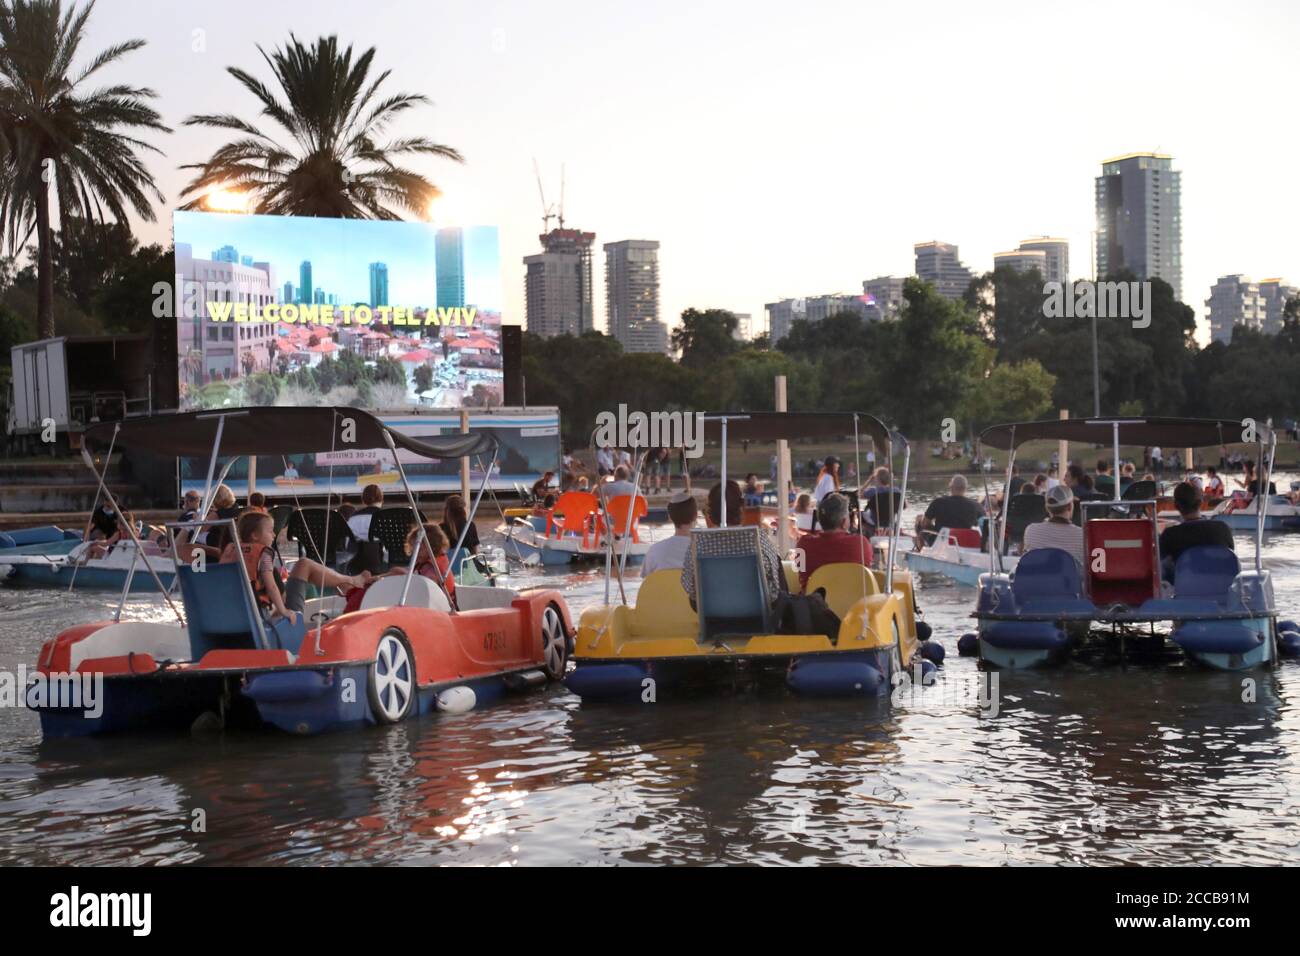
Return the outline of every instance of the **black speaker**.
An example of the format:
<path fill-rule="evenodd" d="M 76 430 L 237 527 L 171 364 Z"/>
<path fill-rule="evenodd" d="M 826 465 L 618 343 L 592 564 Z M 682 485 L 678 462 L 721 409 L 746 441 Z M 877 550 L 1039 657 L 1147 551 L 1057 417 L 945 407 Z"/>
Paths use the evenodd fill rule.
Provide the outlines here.
<path fill-rule="evenodd" d="M 524 405 L 524 387 L 522 369 L 522 328 L 518 325 L 502 325 L 501 336 L 503 368 L 503 402 L 506 407 L 517 407 Z"/>
<path fill-rule="evenodd" d="M 178 357 L 178 339 L 177 324 L 179 320 L 175 318 L 160 317 L 151 323 L 152 335 L 152 351 L 151 374 L 152 401 L 154 411 L 177 409 L 179 404 Z"/>

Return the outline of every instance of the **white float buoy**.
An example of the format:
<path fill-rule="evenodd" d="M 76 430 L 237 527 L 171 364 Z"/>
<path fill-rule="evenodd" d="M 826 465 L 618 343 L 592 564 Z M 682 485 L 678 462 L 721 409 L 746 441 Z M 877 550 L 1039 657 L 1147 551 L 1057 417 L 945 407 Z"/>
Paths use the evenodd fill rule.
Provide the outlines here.
<path fill-rule="evenodd" d="M 439 711 L 451 713 L 463 713 L 472 710 L 477 704 L 476 694 L 472 689 L 466 686 L 458 686 L 447 689 L 437 695 L 437 707 Z"/>

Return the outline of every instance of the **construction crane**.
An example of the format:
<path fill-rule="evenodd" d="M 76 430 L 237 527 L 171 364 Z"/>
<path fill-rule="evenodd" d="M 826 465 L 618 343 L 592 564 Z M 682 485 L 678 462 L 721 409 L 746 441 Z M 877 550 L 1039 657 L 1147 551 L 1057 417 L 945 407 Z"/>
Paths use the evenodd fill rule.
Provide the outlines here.
<path fill-rule="evenodd" d="M 553 205 L 549 205 L 545 198 L 544 189 L 537 161 L 534 156 L 533 163 L 543 210 L 543 235 L 550 233 L 550 224 L 553 219 L 558 221 L 561 227 L 563 223 L 561 205 L 561 212 L 557 214 Z"/>

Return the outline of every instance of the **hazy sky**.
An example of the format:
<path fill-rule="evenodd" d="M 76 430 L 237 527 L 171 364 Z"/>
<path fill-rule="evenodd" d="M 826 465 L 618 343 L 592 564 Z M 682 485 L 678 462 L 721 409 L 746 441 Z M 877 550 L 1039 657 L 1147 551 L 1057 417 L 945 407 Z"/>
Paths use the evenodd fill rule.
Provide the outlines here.
<path fill-rule="evenodd" d="M 1070 238 L 1072 274 L 1090 272 L 1094 178 L 1104 157 L 1143 149 L 1171 153 L 1182 175 L 1184 298 L 1199 314 L 1214 278 L 1230 272 L 1300 282 L 1300 190 L 1297 186 L 1300 5 L 1293 2 L 1165 3 L 767 2 L 425 2 L 398 0 L 231 0 L 203 6 L 154 0 L 100 0 L 89 26 L 94 48 L 134 36 L 149 42 L 106 78 L 151 85 L 173 133 L 151 165 L 171 208 L 187 178 L 176 165 L 206 158 L 223 137 L 219 131 L 179 127 L 190 113 L 232 111 L 252 118 L 255 102 L 223 69 L 234 64 L 270 79 L 254 47 L 334 32 L 360 49 L 374 44 L 393 90 L 425 93 L 436 105 L 409 118 L 399 132 L 427 134 L 462 151 L 467 164 L 429 163 L 427 170 L 446 193 L 446 219 L 500 224 L 507 321 L 523 321 L 523 256 L 537 251 L 542 216 L 532 158 L 542 167 L 548 201 L 558 200 L 561 162 L 567 167 L 566 221 L 605 242 L 641 237 L 661 241 L 661 314 L 671 321 L 686 307 L 725 307 L 762 318 L 762 303 L 787 296 L 860 291 L 863 278 L 912 272 L 912 243 L 936 238 L 958 244 L 966 265 L 985 272 L 995 254 L 1036 233 Z M 597 325 L 604 321 L 603 251 L 597 250 Z M 140 231 L 149 241 L 168 238 L 168 215 Z"/>

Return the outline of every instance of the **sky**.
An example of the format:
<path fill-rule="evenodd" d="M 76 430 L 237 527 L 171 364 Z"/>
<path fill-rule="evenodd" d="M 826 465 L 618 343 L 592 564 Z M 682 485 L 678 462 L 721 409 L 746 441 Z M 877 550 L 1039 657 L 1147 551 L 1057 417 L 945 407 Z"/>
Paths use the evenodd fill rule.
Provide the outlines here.
<path fill-rule="evenodd" d="M 233 65 L 270 78 L 255 48 L 332 33 L 359 48 L 377 47 L 377 63 L 392 71 L 385 90 L 425 93 L 435 104 L 410 115 L 393 133 L 427 135 L 462 152 L 466 163 L 417 163 L 443 190 L 435 223 L 496 223 L 500 228 L 506 322 L 523 321 L 523 256 L 537 252 L 543 214 L 533 162 L 542 170 L 547 203 L 558 202 L 563 165 L 565 224 L 596 233 L 596 325 L 604 327 L 603 243 L 632 238 L 660 241 L 661 317 L 673 323 L 684 308 L 726 308 L 762 319 L 765 301 L 860 289 L 864 278 L 913 272 L 912 244 L 933 239 L 956 243 L 967 266 L 986 272 L 994 255 L 1035 234 L 1069 238 L 1072 275 L 1090 275 L 1094 180 L 1104 158 L 1135 151 L 1168 152 L 1182 175 L 1183 297 L 1203 322 L 1204 302 L 1217 276 L 1235 273 L 1300 282 L 1300 190 L 1293 171 L 1300 144 L 1295 98 L 1300 88 L 1300 3 L 1280 2 L 855 2 L 745 0 L 550 2 L 371 0 L 361 8 L 350 0 L 233 0 L 201 6 L 148 0 L 99 0 L 90 22 L 89 49 L 137 36 L 148 42 L 102 78 L 152 86 L 172 135 L 153 138 L 166 152 L 148 161 L 169 204 L 155 224 L 132 223 L 145 241 L 169 240 L 169 214 L 189 176 L 177 165 L 204 160 L 224 139 L 220 131 L 179 126 L 192 113 L 232 111 L 252 118 L 255 101 L 223 69 Z"/>

